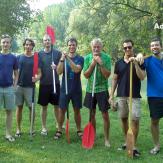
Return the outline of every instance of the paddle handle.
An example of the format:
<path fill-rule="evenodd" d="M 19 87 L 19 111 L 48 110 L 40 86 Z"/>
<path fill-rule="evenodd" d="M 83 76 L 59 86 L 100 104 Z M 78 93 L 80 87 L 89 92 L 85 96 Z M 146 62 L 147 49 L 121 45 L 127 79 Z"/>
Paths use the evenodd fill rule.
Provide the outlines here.
<path fill-rule="evenodd" d="M 68 91 L 67 82 L 67 71 L 66 58 L 64 62 L 65 74 L 65 91 L 66 95 L 68 95 Z"/>
<path fill-rule="evenodd" d="M 132 113 L 132 97 L 133 91 L 132 93 L 133 89 L 132 90 L 133 86 L 133 64 L 134 63 L 130 62 L 130 85 L 129 98 L 129 128 L 131 128 L 131 121 L 132 117 L 131 119 Z"/>

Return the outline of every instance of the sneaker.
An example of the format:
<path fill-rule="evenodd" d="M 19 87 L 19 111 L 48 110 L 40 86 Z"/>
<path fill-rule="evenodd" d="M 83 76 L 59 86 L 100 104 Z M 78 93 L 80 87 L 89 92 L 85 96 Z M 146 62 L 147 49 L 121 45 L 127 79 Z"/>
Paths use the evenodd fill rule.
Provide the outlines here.
<path fill-rule="evenodd" d="M 126 150 L 127 147 L 126 144 L 123 144 L 122 146 L 118 148 L 118 151 Z"/>
<path fill-rule="evenodd" d="M 150 150 L 150 154 L 155 155 L 156 155 L 160 152 L 160 148 L 158 147 L 154 147 L 154 148 Z"/>
<path fill-rule="evenodd" d="M 43 129 L 42 128 L 41 135 L 43 136 L 47 136 L 48 134 L 47 130 Z"/>
<path fill-rule="evenodd" d="M 134 149 L 133 152 L 133 156 L 136 157 L 140 157 L 141 153 L 136 149 Z"/>

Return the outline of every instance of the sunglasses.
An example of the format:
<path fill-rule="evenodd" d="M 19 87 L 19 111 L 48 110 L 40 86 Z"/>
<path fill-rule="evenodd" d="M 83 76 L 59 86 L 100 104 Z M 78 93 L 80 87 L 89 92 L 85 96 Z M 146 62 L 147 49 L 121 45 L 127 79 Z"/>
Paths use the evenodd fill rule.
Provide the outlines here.
<path fill-rule="evenodd" d="M 125 50 L 130 49 L 132 49 L 132 46 L 127 46 L 122 48 Z"/>

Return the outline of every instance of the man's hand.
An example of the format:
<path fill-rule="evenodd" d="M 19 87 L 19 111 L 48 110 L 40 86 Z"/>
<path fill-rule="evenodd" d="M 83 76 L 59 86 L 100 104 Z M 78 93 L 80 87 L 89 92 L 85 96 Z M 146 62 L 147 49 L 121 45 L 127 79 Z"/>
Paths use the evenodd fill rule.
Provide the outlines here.
<path fill-rule="evenodd" d="M 55 70 L 57 66 L 53 63 L 55 62 L 52 62 L 51 66 L 53 70 Z"/>
<path fill-rule="evenodd" d="M 96 62 L 100 65 L 102 65 L 103 64 L 101 59 L 100 56 L 95 56 L 93 57 Z"/>
<path fill-rule="evenodd" d="M 144 63 L 144 58 L 142 53 L 138 53 L 136 57 L 137 62 L 141 65 Z"/>
<path fill-rule="evenodd" d="M 34 83 L 38 81 L 39 79 L 37 74 L 33 77 L 32 78 L 32 82 Z"/>

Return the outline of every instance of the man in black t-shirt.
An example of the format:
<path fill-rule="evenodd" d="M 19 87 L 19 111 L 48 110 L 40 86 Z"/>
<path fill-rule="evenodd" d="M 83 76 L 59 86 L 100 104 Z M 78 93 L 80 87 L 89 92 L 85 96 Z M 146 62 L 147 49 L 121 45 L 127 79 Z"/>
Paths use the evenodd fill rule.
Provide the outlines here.
<path fill-rule="evenodd" d="M 112 87 L 109 101 L 113 106 L 113 101 L 114 93 L 117 87 L 118 107 L 119 115 L 121 119 L 123 132 L 125 137 L 125 142 L 119 150 L 126 149 L 126 142 L 128 127 L 128 122 L 129 104 L 130 74 L 130 61 L 134 61 L 133 68 L 133 84 L 132 93 L 133 91 L 132 98 L 132 126 L 134 137 L 134 143 L 135 141 L 133 152 L 134 156 L 139 156 L 140 154 L 136 147 L 136 142 L 138 134 L 139 128 L 139 121 L 141 112 L 140 107 L 141 109 L 141 100 L 140 102 L 141 95 L 140 97 L 141 81 L 139 81 L 144 79 L 144 75 L 140 73 L 140 69 L 143 69 L 143 67 L 139 67 L 138 64 L 134 58 L 133 45 L 134 45 L 132 40 L 125 40 L 123 43 L 124 54 L 123 58 L 119 59 L 115 64 L 114 73 L 112 81 Z"/>

